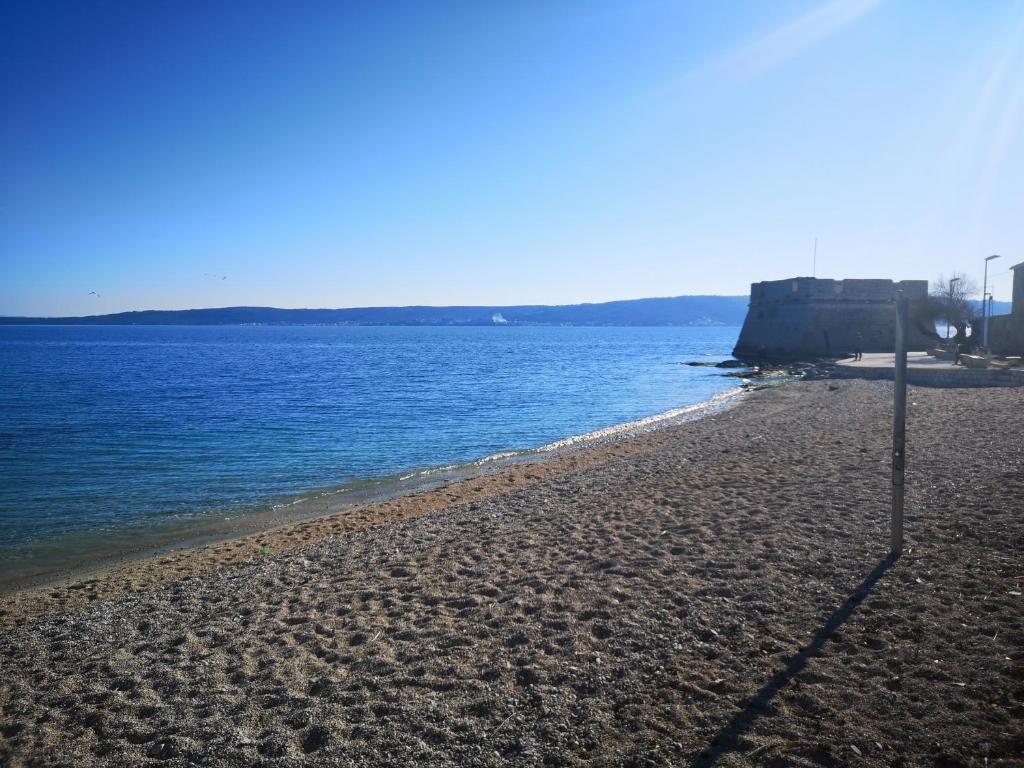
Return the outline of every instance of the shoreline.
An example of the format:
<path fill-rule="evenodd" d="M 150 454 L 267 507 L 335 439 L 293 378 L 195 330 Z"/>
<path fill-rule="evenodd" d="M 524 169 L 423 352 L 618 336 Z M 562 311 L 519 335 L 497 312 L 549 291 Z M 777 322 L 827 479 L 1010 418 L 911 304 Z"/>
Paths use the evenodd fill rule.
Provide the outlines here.
<path fill-rule="evenodd" d="M 352 524 L 355 528 L 386 523 L 389 513 L 402 518 L 430 513 L 464 497 L 475 499 L 531 484 L 552 475 L 543 469 L 532 472 L 528 468 L 554 461 L 558 463 L 557 474 L 566 462 L 575 468 L 597 456 L 571 456 L 629 444 L 633 440 L 726 410 L 741 403 L 749 390 L 740 385 L 716 394 L 707 400 L 581 434 L 565 437 L 535 448 L 501 452 L 465 463 L 429 467 L 378 480 L 369 480 L 304 495 L 291 501 L 231 514 L 230 518 L 210 521 L 188 520 L 177 530 L 166 528 L 141 545 L 94 552 L 75 562 L 30 573 L 0 576 L 0 627 L 62 609 L 149 588 L 254 559 L 287 553 L 299 546 L 333 535 Z M 333 533 L 307 534 L 321 522 L 355 515 L 359 522 L 343 520 Z M 139 578 L 151 566 L 159 566 L 148 577 Z M 411 514 L 405 507 L 424 508 Z"/>
<path fill-rule="evenodd" d="M 892 386 L 881 382 L 807 381 L 753 392 L 732 409 L 632 438 L 573 450 L 484 477 L 287 527 L 293 538 L 269 557 L 252 556 L 269 535 L 154 559 L 99 580 L 25 595 L 23 620 L 0 634 L 0 762 L 12 765 L 209 765 L 224 768 L 264 764 L 397 766 L 612 765 L 861 766 L 1018 765 L 1024 751 L 1019 690 L 1022 650 L 1019 498 L 1024 491 L 1024 453 L 1013 437 L 1024 429 L 1019 393 L 1002 388 L 969 391 L 911 388 L 908 396 L 906 545 L 899 559 L 888 558 Z"/>

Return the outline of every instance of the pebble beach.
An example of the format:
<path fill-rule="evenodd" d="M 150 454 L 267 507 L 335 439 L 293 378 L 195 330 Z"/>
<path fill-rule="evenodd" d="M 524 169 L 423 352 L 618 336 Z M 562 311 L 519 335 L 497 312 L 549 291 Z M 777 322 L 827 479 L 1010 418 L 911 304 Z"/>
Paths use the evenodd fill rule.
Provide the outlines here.
<path fill-rule="evenodd" d="M 733 406 L 694 421 L 578 447 L 437 488 L 0 596 L 0 763 L 11 766 L 847 766 L 1024 766 L 1024 602 L 1024 400 L 1019 389 L 911 389 L 908 399 L 907 544 L 899 559 L 887 559 L 892 385 L 883 381 L 795 381 L 751 392 Z"/>

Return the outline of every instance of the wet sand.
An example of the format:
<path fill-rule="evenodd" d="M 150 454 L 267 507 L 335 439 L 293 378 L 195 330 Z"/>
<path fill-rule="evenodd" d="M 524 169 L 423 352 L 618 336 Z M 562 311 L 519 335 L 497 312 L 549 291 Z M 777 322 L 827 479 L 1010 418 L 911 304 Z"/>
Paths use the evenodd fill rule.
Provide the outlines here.
<path fill-rule="evenodd" d="M 236 540 L 115 567 L 85 580 L 5 595 L 0 656 L 0 760 L 10 765 L 893 765 L 1022 765 L 1022 602 L 1024 541 L 1024 405 L 1019 391 L 911 389 L 909 422 L 907 550 L 896 563 L 886 562 L 891 383 L 818 380 L 756 391 L 732 410 L 630 439 L 581 448 L 456 484 Z"/>

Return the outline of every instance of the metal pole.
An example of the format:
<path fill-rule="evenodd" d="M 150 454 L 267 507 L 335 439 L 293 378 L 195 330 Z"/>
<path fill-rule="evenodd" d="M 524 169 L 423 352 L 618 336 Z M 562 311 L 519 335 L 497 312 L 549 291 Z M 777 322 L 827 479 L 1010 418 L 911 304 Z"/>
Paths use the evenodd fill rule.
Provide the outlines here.
<path fill-rule="evenodd" d="M 946 338 L 948 341 L 950 333 L 950 317 L 948 316 L 952 314 L 953 290 L 953 284 L 956 279 L 951 279 L 949 283 L 949 298 L 947 307 L 947 311 L 946 324 L 947 322 Z"/>
<path fill-rule="evenodd" d="M 987 268 L 988 262 L 994 259 L 1001 258 L 1001 256 L 995 254 L 985 258 L 985 275 L 983 283 L 983 292 L 982 296 L 983 304 L 983 317 L 982 346 L 988 351 L 988 319 L 991 313 L 991 305 L 985 305 L 987 289 Z"/>
<path fill-rule="evenodd" d="M 949 304 L 947 310 L 949 314 L 953 314 L 953 309 L 954 283 L 958 282 L 962 279 L 958 277 L 951 277 L 949 281 Z M 947 328 L 946 339 L 949 339 L 950 326 L 949 323 L 949 318 L 947 315 Z"/>
<path fill-rule="evenodd" d="M 907 359 L 906 337 L 908 322 L 908 302 L 902 292 L 897 292 L 896 303 L 894 379 L 893 437 L 892 462 L 892 498 L 890 554 L 895 557 L 901 553 L 903 542 L 904 487 L 906 412 L 906 381 Z"/>
<path fill-rule="evenodd" d="M 983 316 L 982 335 L 982 347 L 987 350 L 988 344 L 988 315 L 986 302 L 987 284 L 987 267 L 990 259 L 986 258 L 985 260 L 983 284 L 982 303 Z"/>

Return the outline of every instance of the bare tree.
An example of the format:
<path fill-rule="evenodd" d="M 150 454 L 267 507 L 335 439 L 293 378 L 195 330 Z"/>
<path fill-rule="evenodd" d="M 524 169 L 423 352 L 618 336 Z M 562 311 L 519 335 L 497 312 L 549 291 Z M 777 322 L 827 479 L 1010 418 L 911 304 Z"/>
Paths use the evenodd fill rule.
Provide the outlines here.
<path fill-rule="evenodd" d="M 962 342 L 967 340 L 967 328 L 975 318 L 975 308 L 970 299 L 979 292 L 976 283 L 965 274 L 955 272 L 948 278 L 941 274 L 933 283 L 929 298 L 929 304 L 932 316 L 937 321 L 944 322 L 957 329 L 956 341 Z"/>

